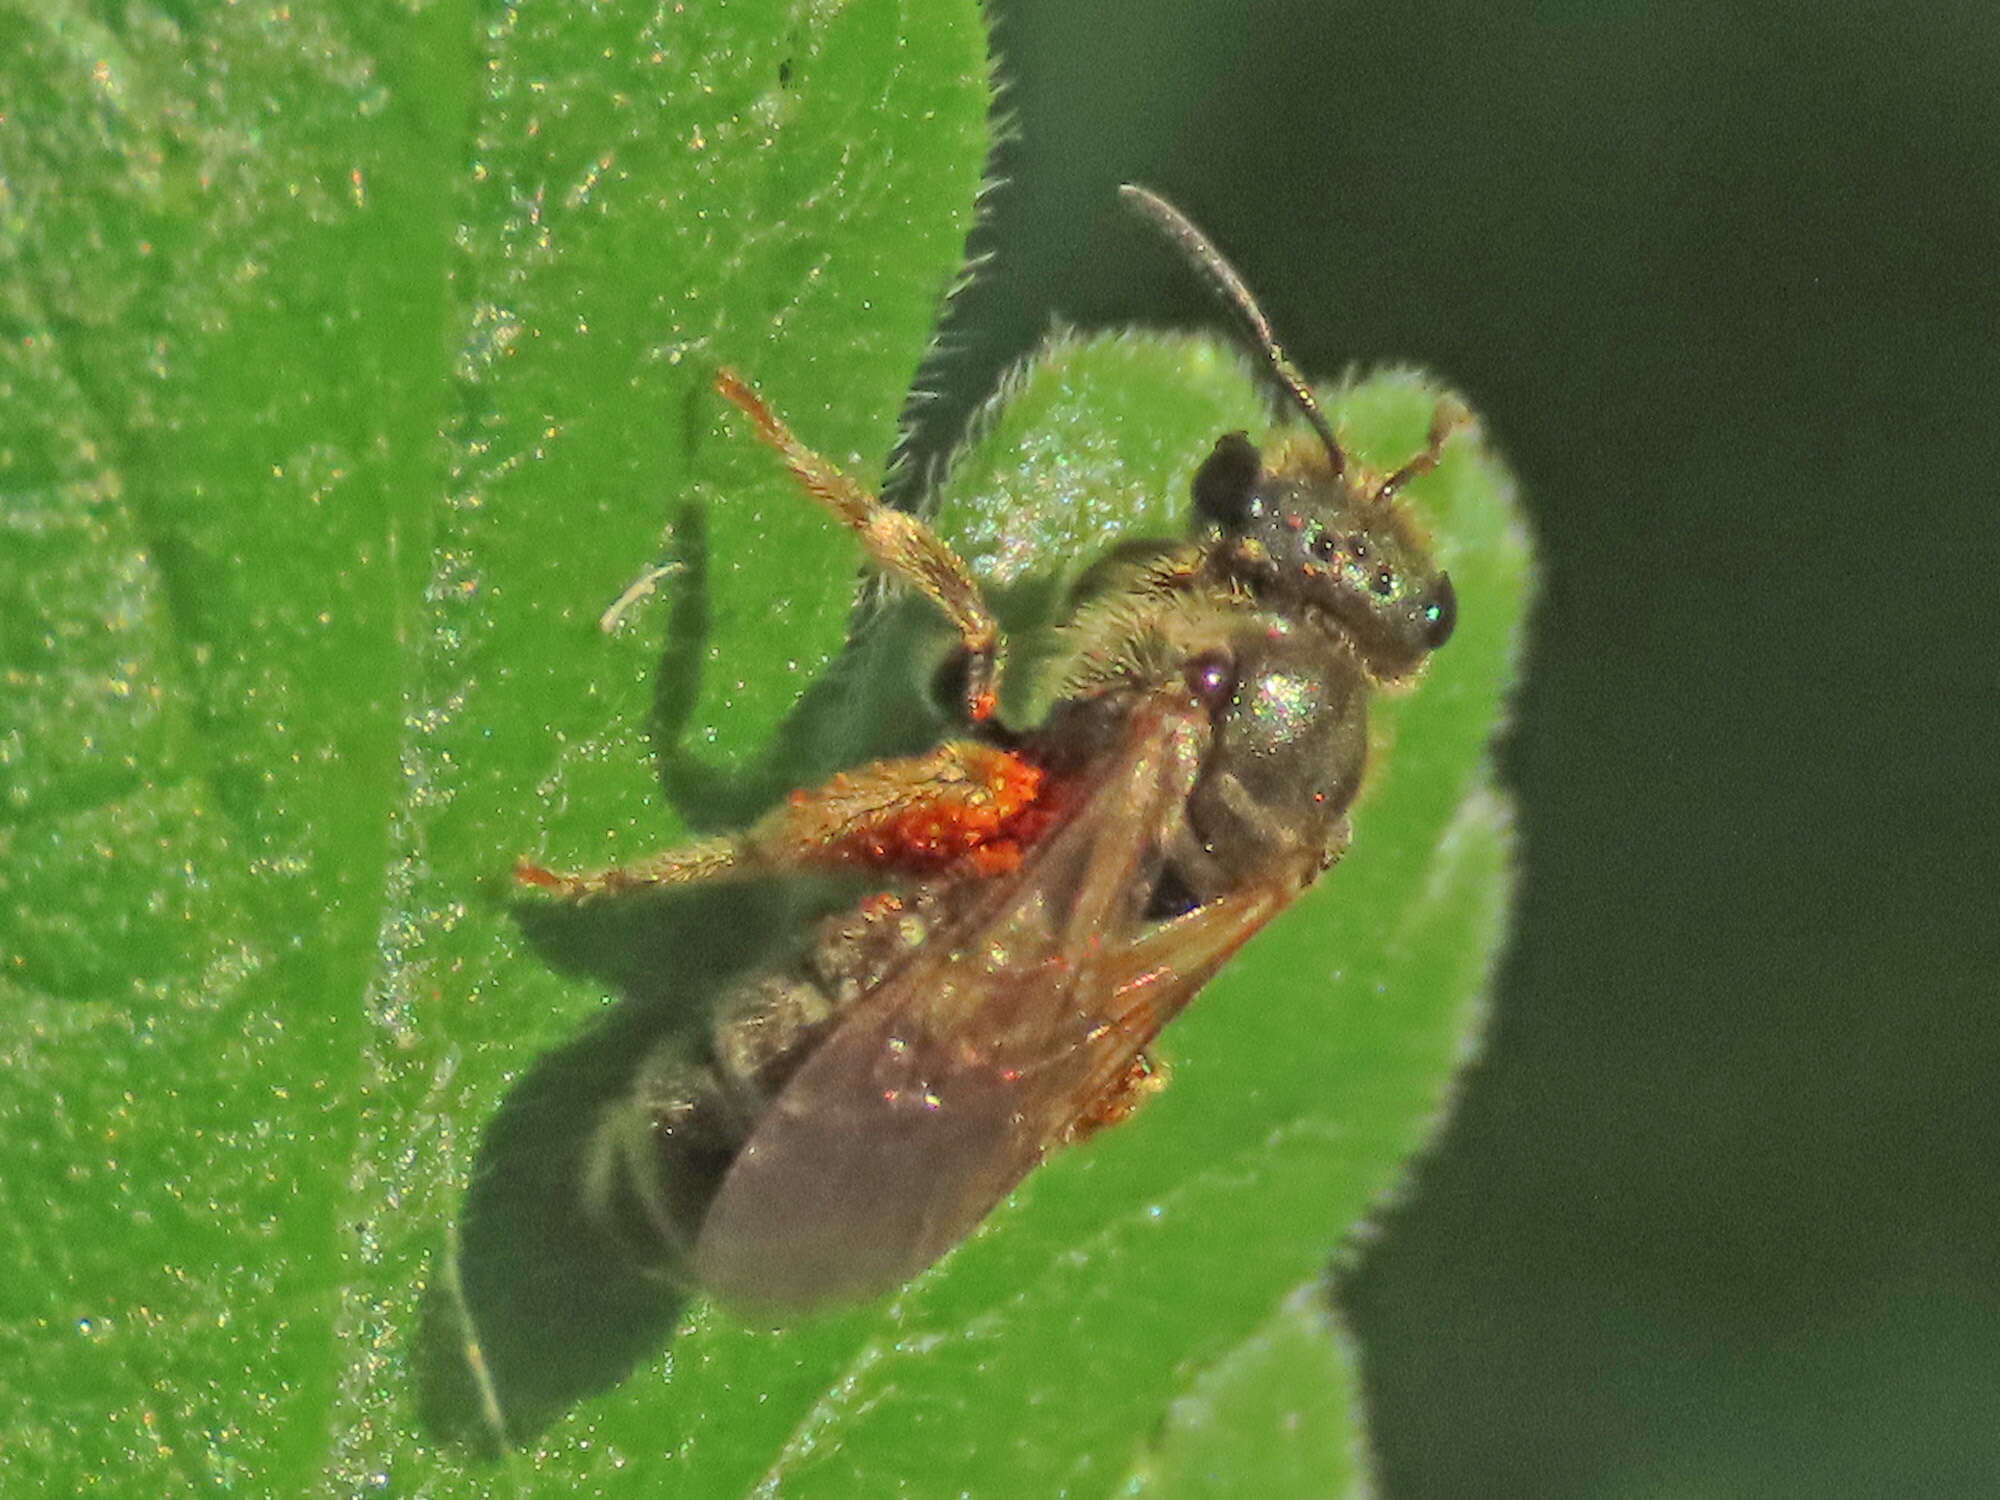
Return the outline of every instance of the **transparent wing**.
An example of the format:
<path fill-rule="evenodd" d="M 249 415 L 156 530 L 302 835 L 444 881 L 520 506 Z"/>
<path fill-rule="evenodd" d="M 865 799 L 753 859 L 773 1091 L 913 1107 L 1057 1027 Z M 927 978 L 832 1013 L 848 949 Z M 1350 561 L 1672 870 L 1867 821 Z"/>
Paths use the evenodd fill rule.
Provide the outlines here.
<path fill-rule="evenodd" d="M 1289 875 L 1247 888 L 1164 924 L 1143 919 L 1166 833 L 1180 817 L 1210 740 L 1207 716 L 1183 696 L 1162 692 L 1135 709 L 1125 741 L 1095 774 L 1092 793 L 953 931 L 942 932 L 856 1006 L 774 1100 L 731 1167 L 703 1223 L 694 1254 L 695 1277 L 711 1293 L 741 1305 L 780 1308 L 871 1296 L 901 1285 L 957 1243 L 1130 1069 L 1135 1057 L 1235 949 L 1288 901 L 1300 882 Z"/>

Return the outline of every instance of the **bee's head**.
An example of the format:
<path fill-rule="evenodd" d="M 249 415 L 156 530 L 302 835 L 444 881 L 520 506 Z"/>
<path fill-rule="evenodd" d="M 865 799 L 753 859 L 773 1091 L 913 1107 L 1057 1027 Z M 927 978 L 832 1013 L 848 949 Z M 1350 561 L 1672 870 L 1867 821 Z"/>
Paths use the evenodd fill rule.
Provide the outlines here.
<path fill-rule="evenodd" d="M 1250 347 L 1317 439 L 1318 449 L 1290 452 L 1270 467 L 1243 432 L 1224 434 L 1194 479 L 1195 510 L 1212 558 L 1225 573 L 1275 604 L 1307 607 L 1347 636 L 1374 677 L 1388 681 L 1408 675 L 1451 635 L 1457 604 L 1449 576 L 1435 565 L 1423 536 L 1393 502 L 1403 483 L 1437 466 L 1446 437 L 1469 415 L 1453 401 L 1440 401 L 1426 448 L 1392 474 L 1376 479 L 1350 465 L 1310 386 L 1279 345 L 1266 316 L 1234 267 L 1197 226 L 1169 202 L 1147 189 L 1127 184 L 1120 195 L 1159 229 L 1241 320 Z"/>
<path fill-rule="evenodd" d="M 1337 468 L 1311 450 L 1269 466 L 1244 433 L 1225 433 L 1193 479 L 1196 522 L 1207 532 L 1222 570 L 1268 600 L 1308 605 L 1345 633 L 1375 676 L 1391 680 L 1411 674 L 1453 632 L 1457 603 L 1449 575 L 1435 564 L 1425 537 L 1393 499 L 1395 487 L 1416 470 L 1411 466 L 1380 480 L 1357 472 L 1352 464 Z"/>

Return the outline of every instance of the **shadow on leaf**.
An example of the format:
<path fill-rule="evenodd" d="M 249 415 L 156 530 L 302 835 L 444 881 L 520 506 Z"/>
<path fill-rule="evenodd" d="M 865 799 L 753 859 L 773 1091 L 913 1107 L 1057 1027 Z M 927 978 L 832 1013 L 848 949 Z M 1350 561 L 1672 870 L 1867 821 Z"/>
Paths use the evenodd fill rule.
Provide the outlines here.
<path fill-rule="evenodd" d="M 686 1296 L 642 1265 L 586 1211 L 581 1190 L 586 1156 L 603 1114 L 628 1104 L 635 1070 L 653 1049 L 703 1025 L 715 994 L 758 957 L 780 919 L 774 893 L 753 888 L 683 892 L 670 901 L 641 899 L 579 907 L 524 902 L 516 916 L 539 955 L 555 969 L 588 976 L 622 996 L 621 1001 L 582 1036 L 542 1057 L 510 1093 L 484 1134 L 457 1236 L 455 1297 L 449 1272 L 435 1283 L 421 1322 L 417 1365 L 422 1416 L 434 1433 L 488 1453 L 529 1440 L 580 1398 L 615 1385 L 665 1344 Z"/>

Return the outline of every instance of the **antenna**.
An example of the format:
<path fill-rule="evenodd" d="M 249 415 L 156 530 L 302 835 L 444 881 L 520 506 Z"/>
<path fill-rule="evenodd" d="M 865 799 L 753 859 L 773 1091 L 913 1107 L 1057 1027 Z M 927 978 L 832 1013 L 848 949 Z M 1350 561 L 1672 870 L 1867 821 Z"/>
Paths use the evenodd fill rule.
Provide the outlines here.
<path fill-rule="evenodd" d="M 1302 375 L 1277 342 L 1268 320 L 1241 276 L 1208 237 L 1172 203 L 1146 188 L 1127 183 L 1118 190 L 1125 203 L 1151 220 L 1242 320 L 1260 356 L 1323 443 L 1336 479 L 1345 471 L 1345 453 Z"/>

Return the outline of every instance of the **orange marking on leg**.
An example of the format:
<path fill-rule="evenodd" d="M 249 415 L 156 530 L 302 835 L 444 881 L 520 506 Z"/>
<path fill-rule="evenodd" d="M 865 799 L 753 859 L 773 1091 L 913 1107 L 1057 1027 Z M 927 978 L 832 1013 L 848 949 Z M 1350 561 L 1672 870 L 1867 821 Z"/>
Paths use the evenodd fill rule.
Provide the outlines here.
<path fill-rule="evenodd" d="M 877 810 L 873 817 L 841 831 L 828 844 L 827 853 L 833 860 L 918 869 L 938 868 L 971 856 L 987 856 L 976 868 L 990 868 L 995 858 L 1002 869 L 1018 864 L 1019 850 L 1010 834 L 1014 824 L 1036 803 L 1044 782 L 1043 769 L 1010 752 L 974 745 L 954 747 L 959 776 L 911 784 L 909 797 Z M 828 790 L 835 798 L 854 791 L 860 784 L 856 777 L 836 777 Z M 999 844 L 1015 845 L 1009 853 L 997 854 Z"/>
<path fill-rule="evenodd" d="M 1010 873 L 1019 867 L 1024 854 L 1024 844 L 1012 839 L 994 841 L 968 852 L 963 861 L 970 873 L 980 877 L 991 877 Z"/>

